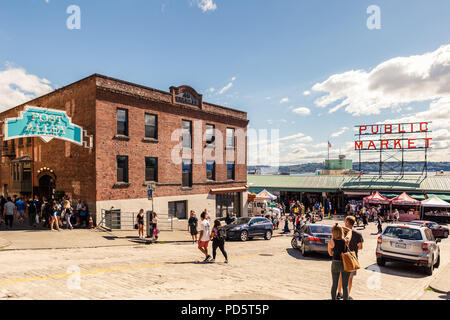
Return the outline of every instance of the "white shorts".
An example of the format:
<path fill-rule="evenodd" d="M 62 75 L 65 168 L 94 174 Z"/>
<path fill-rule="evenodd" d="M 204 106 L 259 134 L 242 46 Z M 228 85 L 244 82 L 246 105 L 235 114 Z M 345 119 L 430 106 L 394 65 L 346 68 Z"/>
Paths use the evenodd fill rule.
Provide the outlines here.
<path fill-rule="evenodd" d="M 22 217 L 25 215 L 25 211 L 23 210 L 18 210 L 18 215 Z"/>

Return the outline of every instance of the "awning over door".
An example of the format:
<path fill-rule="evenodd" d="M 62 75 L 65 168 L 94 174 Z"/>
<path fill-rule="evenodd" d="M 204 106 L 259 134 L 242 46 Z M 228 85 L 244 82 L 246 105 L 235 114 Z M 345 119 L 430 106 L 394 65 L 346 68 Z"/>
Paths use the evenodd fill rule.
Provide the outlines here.
<path fill-rule="evenodd" d="M 223 188 L 211 189 L 210 192 L 212 194 L 232 193 L 241 192 L 247 191 L 247 186 L 242 186 L 244 187 L 239 187 Z"/>

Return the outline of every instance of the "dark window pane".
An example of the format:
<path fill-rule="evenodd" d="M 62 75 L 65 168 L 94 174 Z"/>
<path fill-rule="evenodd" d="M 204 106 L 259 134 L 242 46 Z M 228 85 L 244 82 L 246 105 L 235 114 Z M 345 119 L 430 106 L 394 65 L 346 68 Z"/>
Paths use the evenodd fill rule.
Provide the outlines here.
<path fill-rule="evenodd" d="M 118 156 L 117 159 L 117 182 L 124 182 L 128 183 L 128 156 Z"/>
<path fill-rule="evenodd" d="M 149 114 L 145 114 L 145 137 L 148 138 L 152 138 L 157 139 L 157 116 L 155 115 Z"/>
<path fill-rule="evenodd" d="M 235 178 L 235 166 L 234 162 L 228 162 L 227 165 L 227 179 L 230 180 L 234 180 Z"/>
<path fill-rule="evenodd" d="M 207 161 L 206 165 L 207 175 L 207 180 L 215 180 L 215 161 Z"/>
<path fill-rule="evenodd" d="M 117 134 L 128 136 L 128 110 L 122 109 L 117 109 Z"/>
<path fill-rule="evenodd" d="M 147 157 L 145 159 L 145 181 L 158 181 L 157 178 L 157 170 L 158 172 L 157 165 L 157 158 L 153 158 Z"/>
<path fill-rule="evenodd" d="M 190 159 L 188 160 L 183 160 L 182 165 L 182 186 L 185 187 L 191 187 L 192 185 L 192 164 Z"/>

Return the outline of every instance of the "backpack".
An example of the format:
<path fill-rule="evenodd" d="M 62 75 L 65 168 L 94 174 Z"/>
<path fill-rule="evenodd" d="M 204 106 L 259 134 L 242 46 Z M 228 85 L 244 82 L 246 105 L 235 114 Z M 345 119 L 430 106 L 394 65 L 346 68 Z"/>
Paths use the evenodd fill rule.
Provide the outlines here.
<path fill-rule="evenodd" d="M 224 241 L 226 238 L 226 231 L 222 228 L 218 228 L 217 231 L 218 229 L 217 233 L 216 238 L 221 241 Z"/>

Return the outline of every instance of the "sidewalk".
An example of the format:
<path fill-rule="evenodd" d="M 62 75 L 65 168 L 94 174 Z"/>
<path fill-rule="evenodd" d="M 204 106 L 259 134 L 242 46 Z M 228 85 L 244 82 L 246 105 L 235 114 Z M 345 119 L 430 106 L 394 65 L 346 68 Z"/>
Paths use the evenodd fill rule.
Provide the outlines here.
<path fill-rule="evenodd" d="M 438 275 L 430 284 L 430 286 L 433 290 L 437 292 L 446 294 L 450 294 L 450 263 L 447 263 L 447 264 L 444 268 Z"/>

